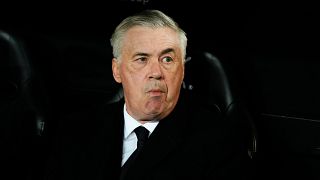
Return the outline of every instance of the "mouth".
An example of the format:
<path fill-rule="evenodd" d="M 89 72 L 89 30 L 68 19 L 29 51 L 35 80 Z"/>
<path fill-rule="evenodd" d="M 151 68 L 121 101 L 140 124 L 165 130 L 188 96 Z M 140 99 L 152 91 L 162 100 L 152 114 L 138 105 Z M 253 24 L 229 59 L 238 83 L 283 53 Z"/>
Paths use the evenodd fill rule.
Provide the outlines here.
<path fill-rule="evenodd" d="M 161 96 L 164 92 L 165 94 L 165 92 L 159 89 L 152 89 L 148 91 L 147 90 L 147 94 L 149 94 L 151 96 Z"/>

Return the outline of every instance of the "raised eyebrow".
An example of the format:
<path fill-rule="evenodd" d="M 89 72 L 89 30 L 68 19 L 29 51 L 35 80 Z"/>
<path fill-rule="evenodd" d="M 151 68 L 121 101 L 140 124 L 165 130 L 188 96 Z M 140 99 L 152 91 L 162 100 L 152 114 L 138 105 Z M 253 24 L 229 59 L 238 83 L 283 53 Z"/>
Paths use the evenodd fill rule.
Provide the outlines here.
<path fill-rule="evenodd" d="M 165 50 L 161 51 L 160 55 L 161 55 L 173 52 L 174 53 L 175 52 L 173 48 L 166 48 L 168 49 L 163 49 Z"/>

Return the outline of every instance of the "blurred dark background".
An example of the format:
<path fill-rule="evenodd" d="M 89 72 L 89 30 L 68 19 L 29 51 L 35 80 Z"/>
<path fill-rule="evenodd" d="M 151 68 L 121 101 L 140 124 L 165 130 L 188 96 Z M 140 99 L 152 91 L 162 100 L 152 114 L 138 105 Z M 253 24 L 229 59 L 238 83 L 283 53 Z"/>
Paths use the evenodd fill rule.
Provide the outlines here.
<path fill-rule="evenodd" d="M 320 113 L 319 108 L 320 90 L 319 25 L 319 7 L 315 1 L 269 1 L 265 0 L 225 1 L 189 1 L 185 2 L 164 0 L 112 0 L 101 3 L 89 2 L 59 3 L 55 2 L 38 3 L 34 5 L 30 3 L 4 4 L 1 7 L 0 29 L 11 33 L 20 38 L 26 48 L 33 65 L 40 77 L 38 79 L 47 91 L 42 96 L 46 103 L 51 119 L 59 118 L 67 113 L 81 109 L 85 109 L 106 100 L 117 90 L 118 86 L 112 79 L 111 68 L 111 60 L 112 56 L 109 41 L 112 32 L 118 23 L 124 18 L 143 9 L 159 9 L 175 19 L 186 32 L 188 37 L 188 51 L 190 56 L 197 51 L 208 51 L 220 59 L 224 66 L 232 84 L 239 97 L 247 106 L 257 129 L 258 137 L 258 146 L 256 158 L 257 163 L 258 179 L 278 177 L 286 178 L 297 177 L 308 179 L 318 179 L 320 146 Z M 52 126 L 55 126 L 54 120 L 51 120 Z"/>

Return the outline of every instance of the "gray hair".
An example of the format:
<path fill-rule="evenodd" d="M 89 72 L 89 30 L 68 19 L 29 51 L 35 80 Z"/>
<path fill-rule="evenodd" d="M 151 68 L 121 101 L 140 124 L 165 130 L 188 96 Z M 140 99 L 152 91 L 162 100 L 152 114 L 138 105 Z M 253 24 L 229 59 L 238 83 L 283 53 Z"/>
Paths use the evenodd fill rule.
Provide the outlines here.
<path fill-rule="evenodd" d="M 120 53 L 122 46 L 122 41 L 125 34 L 129 29 L 135 26 L 140 26 L 154 28 L 168 27 L 174 30 L 179 34 L 181 42 L 181 46 L 184 58 L 186 54 L 187 40 L 186 34 L 173 19 L 158 10 L 146 10 L 132 16 L 130 16 L 123 20 L 116 28 L 110 39 L 111 45 L 113 49 L 113 56 L 116 58 L 120 58 Z"/>

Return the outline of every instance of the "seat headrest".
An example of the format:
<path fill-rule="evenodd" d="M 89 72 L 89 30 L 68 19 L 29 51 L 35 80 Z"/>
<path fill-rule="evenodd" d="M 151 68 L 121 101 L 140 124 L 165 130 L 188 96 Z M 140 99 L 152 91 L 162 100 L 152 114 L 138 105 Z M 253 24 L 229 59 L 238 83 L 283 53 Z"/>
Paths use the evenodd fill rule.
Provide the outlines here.
<path fill-rule="evenodd" d="M 4 31 L 0 30 L 0 57 L 1 61 L 0 62 L 0 82 L 1 86 L 3 86 L 1 94 L 1 98 L 12 98 L 16 96 L 18 92 L 23 90 L 24 84 L 30 80 L 32 76 L 32 72 L 31 68 L 30 63 L 27 58 L 23 47 L 21 42 L 11 34 Z"/>
<path fill-rule="evenodd" d="M 188 90 L 194 97 L 198 103 L 208 106 L 218 106 L 221 111 L 225 111 L 228 107 L 233 101 L 233 96 L 231 92 L 229 81 L 222 64 L 218 58 L 212 54 L 208 52 L 197 52 L 191 55 L 191 59 L 187 61 L 185 65 L 185 69 L 184 88 Z"/>

